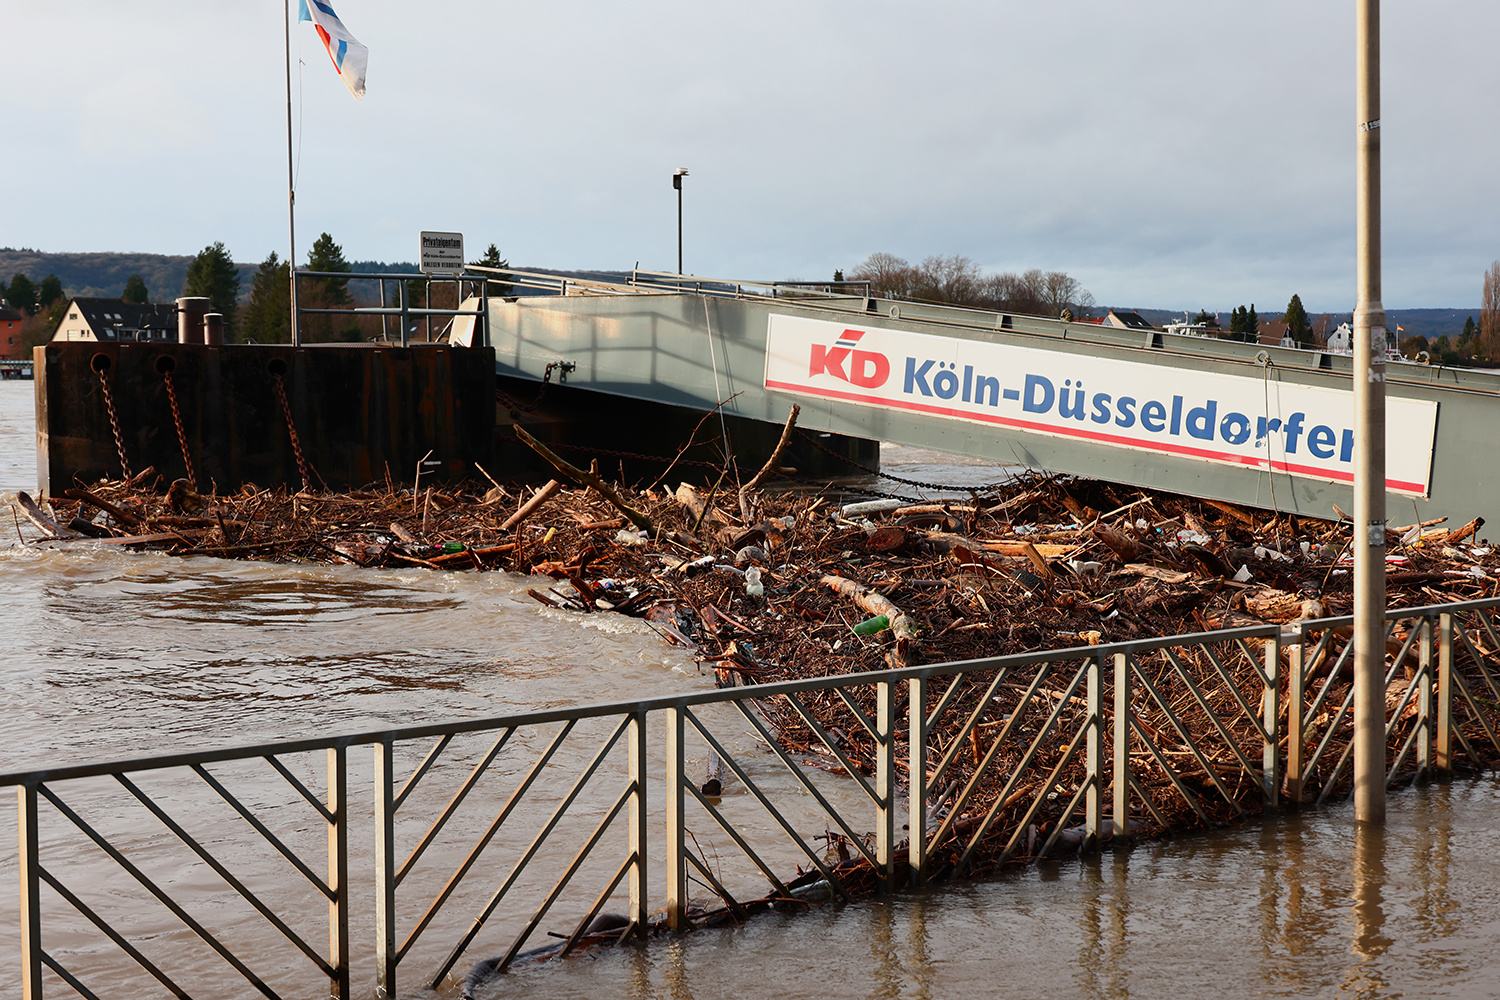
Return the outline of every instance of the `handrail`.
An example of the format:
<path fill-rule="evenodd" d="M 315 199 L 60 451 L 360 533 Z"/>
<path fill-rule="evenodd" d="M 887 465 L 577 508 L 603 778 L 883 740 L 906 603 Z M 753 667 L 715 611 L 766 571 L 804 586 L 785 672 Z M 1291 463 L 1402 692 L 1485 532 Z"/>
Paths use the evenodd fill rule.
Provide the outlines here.
<path fill-rule="evenodd" d="M 328 978 L 332 996 L 350 998 L 350 831 L 363 809 L 351 808 L 349 748 L 373 749 L 377 991 L 393 1000 L 401 963 L 426 962 L 433 947 L 446 956 L 417 976 L 430 990 L 440 987 L 505 900 L 509 917 L 532 910 L 500 957 L 479 965 L 504 972 L 573 882 L 568 905 L 587 912 L 559 950 L 570 951 L 628 873 L 629 908 L 620 935 L 645 936 L 652 909 L 646 870 L 652 847 L 665 840 L 667 927 L 690 927 L 689 882 L 707 888 L 737 920 L 752 906 L 918 885 L 936 870 L 959 871 L 1127 836 L 1148 817 L 1167 830 L 1174 815 L 1207 824 L 1300 798 L 1309 774 L 1322 783 L 1319 802 L 1341 781 L 1348 750 L 1331 766 L 1318 763 L 1336 730 L 1347 727 L 1347 697 L 1330 723 L 1323 707 L 1333 680 L 1314 693 L 1310 683 L 1327 664 L 1328 637 L 1351 619 L 1332 618 L 1226 629 L 473 719 L 9 773 L 0 783 L 19 787 L 23 997 L 40 1000 L 44 968 L 89 996 L 77 976 L 43 946 L 43 885 L 116 945 L 124 956 L 178 994 L 184 991 L 92 898 L 114 899 L 97 880 L 76 894 L 63 878 L 86 879 L 60 833 L 81 834 L 252 987 L 270 998 L 281 995 L 191 902 L 206 890 L 199 883 L 181 901 L 132 856 L 164 849 L 132 831 L 130 858 L 106 827 L 118 814 L 98 800 L 99 784 L 60 788 L 61 782 L 109 775 L 306 961 L 300 968 Z M 1419 659 L 1386 724 L 1391 782 L 1413 753 L 1417 774 L 1450 773 L 1455 742 L 1474 760 L 1500 760 L 1500 735 L 1474 691 L 1498 696 L 1496 598 L 1387 610 L 1387 622 L 1414 621 L 1386 675 L 1390 691 L 1410 653 Z M 255 835 L 238 840 L 173 813 L 183 787 L 126 777 L 174 769 L 199 776 Z M 296 808 L 302 824 L 311 806 L 313 828 L 327 828 L 327 881 L 264 811 Z M 300 875 L 301 903 L 259 890 L 260 879 L 239 872 L 247 842 Z M 232 769 L 206 767 L 263 757 L 286 782 L 285 801 L 230 791 Z M 785 795 L 772 786 L 761 756 L 737 758 L 721 725 L 770 743 L 771 760 L 792 774 Z M 689 742 L 747 793 L 723 797 L 688 777 Z M 327 805 L 281 758 L 327 751 Z M 330 914 L 327 960 L 297 927 L 310 901 Z M 854 785 L 805 768 L 804 753 L 824 750 Z M 665 777 L 664 828 L 647 816 L 648 787 Z M 562 766 L 558 750 L 592 740 L 586 766 Z M 806 872 L 793 880 L 768 852 L 767 836 Z M 699 841 L 723 833 L 739 854 L 709 857 Z M 745 877 L 768 880 L 773 897 L 736 897 Z M 665 775 L 650 767 L 649 718 L 665 758 Z M 960 714 L 940 750 L 929 738 L 949 712 Z M 486 751 L 454 737 L 499 732 Z M 902 812 L 906 813 L 905 863 L 897 863 Z M 988 684 L 967 684 L 965 676 L 993 670 Z M 50 851 L 70 860 L 50 869 L 42 856 Z M 732 704 L 722 717 L 696 709 Z M 771 822 L 751 832 L 754 815 Z"/>
<path fill-rule="evenodd" d="M 0 774 L 0 787 L 113 774 L 122 771 L 150 770 L 263 756 L 358 746 L 393 740 L 407 740 L 614 715 L 688 707 L 890 681 L 898 682 L 1080 658 L 1092 655 L 1130 654 L 1176 646 L 1268 637 L 1288 632 L 1286 625 L 1270 624 L 1209 631 L 915 666 L 686 693 L 631 701 L 600 703 L 509 715 L 360 732 L 338 736 L 280 741 Z M 1386 610 L 1386 621 L 1500 607 L 1499 597 Z M 1299 629 L 1325 631 L 1352 625 L 1352 615 L 1295 622 Z"/>

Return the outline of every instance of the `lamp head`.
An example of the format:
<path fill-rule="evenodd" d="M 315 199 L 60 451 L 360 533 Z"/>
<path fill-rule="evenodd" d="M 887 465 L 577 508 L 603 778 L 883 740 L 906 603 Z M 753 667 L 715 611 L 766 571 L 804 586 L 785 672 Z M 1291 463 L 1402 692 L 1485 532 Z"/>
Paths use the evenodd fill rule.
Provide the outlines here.
<path fill-rule="evenodd" d="M 679 167 L 673 172 L 673 186 L 674 190 L 681 190 L 682 178 L 688 175 L 689 171 L 685 168 Z"/>

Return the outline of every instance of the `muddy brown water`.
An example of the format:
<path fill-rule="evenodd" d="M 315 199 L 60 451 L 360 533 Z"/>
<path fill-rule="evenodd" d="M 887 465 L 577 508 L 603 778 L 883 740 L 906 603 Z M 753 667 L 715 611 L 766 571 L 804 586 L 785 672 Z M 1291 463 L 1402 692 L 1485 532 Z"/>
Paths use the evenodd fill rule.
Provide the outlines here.
<path fill-rule="evenodd" d="M 1386 831 L 1358 839 L 1347 806 L 1010 872 L 1003 877 L 791 916 L 769 914 L 738 927 L 517 969 L 480 994 L 494 997 L 829 998 L 1272 996 L 1489 998 L 1500 991 L 1500 780 L 1484 777 L 1393 793 Z M 0 771 L 507 713 L 708 686 L 688 653 L 667 647 L 641 623 L 601 616 L 586 620 L 541 608 L 525 596 L 526 579 L 510 576 L 298 567 L 119 553 L 101 547 L 45 550 L 17 545 L 15 525 L 5 524 L 12 544 L 0 549 L 0 599 L 7 642 L 0 649 Z M 0 494 L 35 487 L 31 382 L 0 382 Z M 15 818 L 6 800 L 0 831 L 0 997 L 19 996 Z M 104 997 L 156 997 L 161 989 L 95 941 L 61 924 L 47 945 L 106 978 Z M 1002 478 L 1003 471 L 912 449 L 887 449 L 886 468 L 913 479 L 978 485 Z M 169 942 L 177 932 L 127 886 L 111 892 L 118 911 L 137 933 Z M 211 958 L 184 970 L 204 996 L 247 997 L 249 988 Z M 107 868 L 80 853 L 51 863 L 86 885 Z M 239 788 L 256 801 L 284 796 L 280 780 L 251 774 Z M 160 836 L 148 821 L 124 820 L 116 835 L 149 848 Z M 165 863 L 163 879 L 188 886 L 201 874 L 196 865 Z M 374 995 L 367 958 L 356 941 L 358 996 Z M 486 932 L 470 959 L 501 950 L 508 938 Z M 749 755 L 755 742 L 728 719 L 722 732 Z M 580 767 L 589 748 L 566 746 L 562 771 Z M 305 922 L 315 945 L 323 913 L 314 905 Z M 355 834 L 355 865 L 369 860 L 368 838 Z M 402 996 L 430 996 L 406 975 Z M 368 782 L 368 760 L 359 757 L 353 783 Z M 107 790 L 92 787 L 79 801 L 104 803 Z M 313 859 L 320 828 L 304 825 Z M 362 927 L 371 906 L 365 896 L 354 919 Z M 279 891 L 286 876 L 267 875 L 268 892 Z M 303 776 L 316 789 L 317 767 L 309 764 Z M 47 996 L 73 995 L 50 981 Z"/>

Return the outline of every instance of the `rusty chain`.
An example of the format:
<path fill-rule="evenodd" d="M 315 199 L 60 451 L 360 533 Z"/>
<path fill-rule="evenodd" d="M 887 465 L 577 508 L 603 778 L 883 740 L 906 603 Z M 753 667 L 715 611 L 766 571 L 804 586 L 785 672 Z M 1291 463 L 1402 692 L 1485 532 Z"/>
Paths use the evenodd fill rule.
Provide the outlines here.
<path fill-rule="evenodd" d="M 281 375 L 273 372 L 272 376 L 276 392 L 282 408 L 302 483 L 304 491 L 312 491 L 312 484 L 299 437 L 296 431 L 291 410 Z"/>
<path fill-rule="evenodd" d="M 127 457 L 122 433 L 113 399 L 107 369 L 97 371 L 116 446 L 122 473 L 122 478 L 128 480 L 133 477 Z"/>
<path fill-rule="evenodd" d="M 171 371 L 162 371 L 162 377 L 166 388 L 171 411 L 182 454 L 188 482 L 196 489 L 197 482 L 193 463 L 175 391 Z"/>

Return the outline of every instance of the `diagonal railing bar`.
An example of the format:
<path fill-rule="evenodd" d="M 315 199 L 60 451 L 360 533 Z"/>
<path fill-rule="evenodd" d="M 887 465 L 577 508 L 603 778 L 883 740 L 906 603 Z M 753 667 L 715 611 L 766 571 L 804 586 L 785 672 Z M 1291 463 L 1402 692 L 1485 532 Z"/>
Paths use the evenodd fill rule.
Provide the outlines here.
<path fill-rule="evenodd" d="M 1460 623 L 1459 627 L 1455 628 L 1455 637 L 1460 642 L 1468 653 L 1477 671 L 1485 682 L 1495 700 L 1500 700 L 1500 688 L 1497 688 L 1495 680 L 1483 666 L 1485 659 L 1481 651 L 1477 649 L 1469 635 L 1469 630 Z"/>
<path fill-rule="evenodd" d="M 393 796 L 392 810 L 399 810 L 406 799 L 415 789 L 422 778 L 436 762 L 455 736 L 451 733 L 442 736 L 429 751 L 419 765 L 403 784 L 399 791 Z"/>
<path fill-rule="evenodd" d="M 1354 741 L 1350 739 L 1339 756 L 1316 801 L 1320 805 L 1325 802 L 1352 756 L 1354 748 Z M 1382 693 L 1388 689 L 1400 664 L 1399 658 L 1392 662 L 1384 674 L 1381 689 Z M 1352 683 L 1340 711 L 1340 718 L 1344 713 L 1344 709 L 1352 704 L 1354 692 Z M 1331 725 L 1328 733 L 1319 749 L 1318 756 L 1321 756 L 1322 747 L 1331 738 L 1336 727 Z M 1383 734 L 1388 737 L 1390 732 L 1390 723 L 1388 719 L 1384 724 Z M 1384 707 L 1384 695 L 1380 702 Z M 1388 629 L 1387 636 L 1391 635 Z"/>
<path fill-rule="evenodd" d="M 45 868 L 39 868 L 38 875 L 52 888 L 141 967 L 175 996 L 187 1000 L 191 1000 L 190 994 L 180 987 L 162 970 L 146 956 L 133 946 L 130 942 Z M 59 966 L 54 966 L 54 970 L 65 977 L 73 987 L 88 995 L 93 995 Z"/>
<path fill-rule="evenodd" d="M 264 759 L 321 815 L 325 822 L 332 823 L 336 821 L 335 815 L 320 799 L 316 794 L 312 792 L 274 755 L 265 755 Z"/>
<path fill-rule="evenodd" d="M 266 984 L 221 942 L 176 902 L 148 876 L 131 862 L 60 798 L 47 785 L 38 785 L 37 790 L 49 800 L 55 808 L 91 840 L 122 869 L 133 878 L 260 992 L 271 1000 L 281 1000 Z"/>
<path fill-rule="evenodd" d="M 882 797 L 866 780 L 859 770 L 838 747 L 835 740 L 811 715 L 793 694 L 782 696 L 802 721 L 814 734 L 851 778 L 857 782 L 859 786 L 877 807 L 882 807 L 886 805 Z"/>
<path fill-rule="evenodd" d="M 970 675 L 966 674 L 956 674 L 936 704 L 926 717 L 924 721 L 924 731 L 932 731 L 937 721 L 947 710 L 963 689 L 967 688 Z"/>
<path fill-rule="evenodd" d="M 795 779 L 819 804 L 827 814 L 856 845 L 873 866 L 880 867 L 877 857 L 864 843 L 863 838 L 857 835 L 842 816 L 804 772 L 781 747 L 761 721 L 754 716 L 745 703 L 735 702 L 739 711 L 766 741 L 772 751 Z M 684 713 L 696 730 L 707 739 L 711 739 L 703 722 L 688 708 Z M 717 740 L 712 740 L 713 746 L 723 755 Z"/>
<path fill-rule="evenodd" d="M 1248 639 L 1241 637 L 1232 641 L 1244 657 L 1262 685 L 1269 685 L 1272 681 L 1261 658 L 1251 649 Z M 1216 653 L 1207 642 L 1195 643 L 1208 655 L 1222 675 L 1229 679 L 1232 673 L 1219 659 Z M 1245 713 L 1252 718 L 1258 714 L 1247 708 Z"/>
<path fill-rule="evenodd" d="M 146 808 L 287 939 L 301 951 L 326 975 L 332 976 L 335 970 L 319 953 L 294 931 L 263 901 L 193 837 L 158 804 L 123 774 L 117 774 L 115 779 Z"/>
<path fill-rule="evenodd" d="M 989 748 L 951 806 L 936 832 L 928 840 L 930 847 L 936 847 L 956 820 L 964 811 L 983 778 L 1015 729 L 1021 726 L 1025 708 L 1032 704 L 1041 685 L 1050 674 L 1050 670 L 1039 670 L 1007 719 L 1003 722 L 1001 731 L 991 742 Z M 1023 763 L 1015 768 L 998 796 L 1002 801 L 1010 795 L 1028 768 L 1031 752 L 1023 757 Z M 1043 735 L 1050 733 L 1053 724 L 1068 701 L 1065 697 L 1055 704 L 1052 717 L 1032 744 L 1032 753 Z M 928 785 L 935 785 L 942 775 L 943 765 L 954 758 L 947 756 Z M 1077 690 L 1080 675 L 1076 675 L 1069 692 Z M 963 741 L 954 739 L 954 745 L 961 746 Z"/>
<path fill-rule="evenodd" d="M 1132 713 L 1129 721 L 1131 729 L 1141 740 L 1154 760 L 1183 799 L 1195 813 L 1203 824 L 1208 825 L 1210 821 L 1197 796 L 1186 787 L 1176 769 L 1136 715 Z"/>
<path fill-rule="evenodd" d="M 1000 687 L 1010 675 L 1010 671 L 1000 669 L 992 680 L 958 732 L 954 734 L 948 747 L 942 755 L 929 781 L 931 785 L 938 785 L 956 758 L 969 744 L 970 735 L 986 711 L 995 703 Z M 1050 674 L 1052 663 L 1042 664 L 1019 703 L 1026 704 Z"/>
<path fill-rule="evenodd" d="M 250 810 L 246 807 L 203 766 L 194 764 L 191 768 L 228 804 L 295 868 L 312 884 L 330 900 L 335 899 L 336 891 L 314 872 L 288 847 Z"/>
<path fill-rule="evenodd" d="M 1031 825 L 1056 783 L 1062 771 L 1079 750 L 1081 744 L 1094 720 L 1090 718 L 1084 721 L 1063 753 L 1037 791 L 1026 811 L 1016 825 L 1008 842 L 995 863 L 997 867 L 1006 863 L 1014 854 L 1027 827 Z M 995 820 L 1003 804 L 1003 800 L 997 799 L 967 846 L 957 865 L 959 871 L 965 871 L 970 860 Z"/>
<path fill-rule="evenodd" d="M 878 740 L 878 731 L 874 722 L 870 719 L 844 687 L 840 686 L 834 689 L 838 696 L 871 738 Z"/>
<path fill-rule="evenodd" d="M 1255 770 L 1241 748 L 1238 741 L 1226 725 L 1218 712 L 1212 707 L 1203 691 L 1177 656 L 1175 650 L 1162 650 L 1165 657 L 1175 670 L 1180 680 L 1203 709 L 1211 722 L 1247 774 L 1253 774 Z M 1264 727 L 1251 715 L 1250 719 L 1263 743 L 1268 737 Z M 1230 678 L 1220 675 L 1227 687 L 1234 691 L 1234 686 Z"/>
<path fill-rule="evenodd" d="M 1304 729 L 1312 723 L 1336 680 L 1342 667 L 1350 653 L 1352 646 L 1346 646 L 1327 671 L 1324 681 L 1311 703 L 1307 706 L 1303 716 Z M 1304 684 L 1311 678 L 1327 656 L 1336 633 L 1330 629 L 1322 632 L 1311 653 L 1303 656 Z"/>
<path fill-rule="evenodd" d="M 1402 713 L 1411 702 L 1418 686 L 1424 679 L 1423 675 L 1419 672 L 1409 680 L 1398 703 L 1391 711 L 1390 717 L 1385 721 L 1384 734 L 1387 740 L 1396 730 L 1399 725 Z"/>
<path fill-rule="evenodd" d="M 625 858 L 584 915 L 568 938 L 558 957 L 563 958 L 569 955 L 586 932 L 587 928 L 613 893 L 621 880 L 638 860 L 637 854 L 632 853 Z M 634 926 L 633 920 L 631 926 L 622 932 L 622 939 Z"/>
<path fill-rule="evenodd" d="M 1129 785 L 1145 809 L 1149 812 L 1160 827 L 1167 828 L 1169 824 L 1163 815 L 1156 807 L 1146 788 L 1140 784 L 1132 773 L 1129 779 Z"/>
<path fill-rule="evenodd" d="M 772 868 L 766 864 L 737 830 L 696 787 L 689 783 L 684 786 L 686 791 L 693 795 L 721 828 L 769 881 L 781 896 L 787 896 L 789 891 Z"/>
<path fill-rule="evenodd" d="M 1500 752 L 1500 740 L 1488 722 L 1467 682 L 1455 670 L 1454 675 L 1455 686 L 1468 706 L 1490 742 Z M 1476 756 L 1465 739 L 1465 748 L 1471 758 Z M 1455 727 L 1455 730 L 1462 739 L 1462 727 Z"/>
<path fill-rule="evenodd" d="M 1430 738 L 1430 734 L 1425 732 L 1426 728 L 1419 718 L 1414 723 L 1386 775 L 1386 784 L 1390 785 L 1399 771 L 1407 756 L 1413 748 L 1419 736 Z M 1399 718 L 1400 713 L 1399 709 L 1393 719 Z"/>
<path fill-rule="evenodd" d="M 430 981 L 430 989 L 437 989 L 445 977 L 519 878 L 527 865 L 560 822 L 570 807 L 597 772 L 611 751 L 631 725 L 632 718 L 627 716 L 621 719 L 613 734 L 604 743 L 518 859 L 504 881 L 474 919 L 441 967 Z M 415 941 L 419 931 L 415 929 L 400 953 L 403 957 Z M 622 801 L 634 790 L 633 786 L 628 786 Z"/>
<path fill-rule="evenodd" d="M 1494 616 L 1486 613 L 1486 608 L 1475 608 L 1474 614 L 1479 626 L 1489 640 L 1492 650 L 1486 653 L 1486 657 L 1493 657 L 1500 654 L 1500 632 L 1496 628 Z M 1483 659 L 1476 659 L 1475 665 L 1485 680 L 1493 698 L 1500 701 L 1500 689 L 1492 672 L 1485 668 Z"/>
<path fill-rule="evenodd" d="M 684 710 L 684 714 L 701 735 L 719 755 L 721 761 L 732 770 L 748 790 L 794 843 L 813 864 L 841 897 L 847 899 L 851 896 L 842 883 L 807 844 L 802 836 L 770 801 L 737 761 L 722 748 L 712 734 L 699 724 L 690 711 Z M 712 810 L 721 825 L 734 837 L 732 828 L 717 810 Z M 684 790 L 697 793 L 691 782 L 684 782 Z"/>
<path fill-rule="evenodd" d="M 1325 751 L 1329 746 L 1346 716 L 1352 719 L 1352 708 L 1354 693 L 1352 683 L 1313 754 L 1311 756 L 1306 767 L 1307 773 L 1311 773 L 1321 761 Z M 1324 782 L 1316 801 L 1317 805 L 1322 805 L 1331 793 L 1335 782 L 1341 773 L 1344 765 L 1353 749 L 1353 742 L 1351 738 L 1346 745 L 1335 763 L 1333 772 Z"/>
<path fill-rule="evenodd" d="M 1239 708 L 1245 719 L 1252 724 L 1261 741 L 1268 741 L 1270 737 L 1259 714 L 1245 699 L 1234 677 L 1233 673 L 1209 644 L 1203 643 L 1197 647 L 1208 659 L 1224 683 L 1226 689 Z M 1251 650 L 1246 640 L 1239 640 L 1235 646 L 1246 656 L 1252 667 L 1257 680 L 1264 686 L 1270 683 L 1262 666 Z"/>
<path fill-rule="evenodd" d="M 47 952 L 42 951 L 39 957 L 44 964 L 50 968 L 72 988 L 87 1000 L 100 1000 L 100 998 L 83 984 Z"/>
<path fill-rule="evenodd" d="M 613 806 L 598 824 L 590 837 L 576 853 L 574 858 L 515 938 L 498 967 L 502 970 L 508 969 L 529 937 L 533 934 L 547 912 L 561 894 L 636 790 L 633 785 L 627 785 Z"/>
<path fill-rule="evenodd" d="M 398 869 L 394 878 L 395 885 L 399 887 L 406 877 L 484 774 L 494 759 L 516 731 L 516 727 L 508 727 L 492 745 L 482 759 L 474 765 L 465 781 L 449 800 L 440 814 L 432 823 Z M 512 795 L 496 827 L 525 793 L 547 762 L 562 744 L 573 728 L 573 723 L 567 723 L 562 726 L 545 752 L 536 760 L 526 778 Z M 393 799 L 392 814 L 397 807 Z"/>
<path fill-rule="evenodd" d="M 1024 778 L 1045 741 L 1060 729 L 1062 716 L 1069 706 L 1072 697 L 1086 677 L 1091 661 L 1085 659 L 1062 696 L 1057 701 L 1047 719 L 1032 739 L 990 808 L 964 853 L 960 866 L 965 862 L 1013 793 L 1017 784 Z M 966 798 L 951 809 L 929 842 L 928 855 L 941 844 L 943 839 L 954 826 L 967 800 Z M 1063 755 L 1062 761 L 1066 761 L 1076 747 L 1070 745 Z M 1018 705 L 1012 717 L 1014 721 L 1021 713 L 1022 705 Z M 1084 730 L 1093 722 L 1091 717 L 1085 719 Z M 1002 740 L 997 737 L 996 746 Z"/>
<path fill-rule="evenodd" d="M 1225 801 L 1231 805 L 1242 816 L 1245 811 L 1223 783 L 1216 769 L 1204 755 L 1176 713 L 1144 670 L 1138 670 L 1136 675 L 1142 688 L 1147 692 L 1163 713 L 1167 721 L 1176 732 L 1183 744 L 1193 756 Z"/>
<path fill-rule="evenodd" d="M 396 960 L 398 965 L 447 901 L 537 778 L 543 768 L 573 728 L 573 723 L 564 725 L 545 753 L 535 762 L 524 780 L 513 792 L 500 811 L 481 836 L 418 921 L 397 953 Z M 601 748 L 589 769 L 576 781 L 570 794 L 558 808 L 563 808 L 570 803 L 629 724 L 628 716 L 620 722 L 613 735 Z M 561 813 L 554 810 L 552 822 L 542 832 L 549 830 Z M 507 882 L 507 887 L 519 871 L 518 867 Z"/>
<path fill-rule="evenodd" d="M 727 907 L 737 920 L 743 920 L 745 915 L 743 908 L 733 896 L 695 853 L 690 852 L 685 855 L 686 860 L 701 874 L 706 881 L 706 885 L 714 891 L 724 902 Z"/>
<path fill-rule="evenodd" d="M 1090 777 L 1083 780 L 1075 790 L 1067 806 L 1058 816 L 1052 831 L 1044 842 L 1039 855 L 1043 856 L 1048 855 L 1065 828 L 1066 823 L 1073 815 L 1078 808 L 1085 794 L 1094 784 L 1094 778 Z"/>

